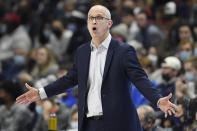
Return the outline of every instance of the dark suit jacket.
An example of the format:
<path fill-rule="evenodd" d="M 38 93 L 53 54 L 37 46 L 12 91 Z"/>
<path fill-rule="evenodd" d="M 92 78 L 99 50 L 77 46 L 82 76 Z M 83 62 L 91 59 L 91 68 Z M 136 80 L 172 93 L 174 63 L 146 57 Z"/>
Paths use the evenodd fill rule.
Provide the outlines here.
<path fill-rule="evenodd" d="M 101 90 L 101 95 L 102 105 L 104 117 L 104 124 L 107 131 L 142 131 L 141 127 L 136 110 L 132 102 L 130 95 L 129 87 L 131 82 L 142 92 L 144 96 L 150 100 L 154 104 L 156 104 L 160 97 L 161 97 L 148 79 L 146 74 L 139 63 L 135 51 L 132 47 L 125 43 L 123 43 L 112 38 L 108 49 L 103 78 Z M 76 56 L 73 67 L 67 74 L 53 83 L 45 87 L 45 90 L 48 97 L 64 92 L 68 88 L 78 84 L 78 101 L 79 127 L 79 131 L 82 131 L 82 127 L 86 113 L 86 107 L 87 95 L 88 91 L 87 82 L 89 71 L 89 64 L 91 51 L 90 46 L 90 42 L 79 47 L 76 52 Z"/>

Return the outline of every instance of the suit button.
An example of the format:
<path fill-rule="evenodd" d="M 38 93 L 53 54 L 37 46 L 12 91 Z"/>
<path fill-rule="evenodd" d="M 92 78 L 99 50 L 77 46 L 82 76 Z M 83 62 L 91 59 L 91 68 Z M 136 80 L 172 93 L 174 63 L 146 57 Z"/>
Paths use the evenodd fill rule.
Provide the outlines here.
<path fill-rule="evenodd" d="M 104 94 L 102 95 L 103 99 L 106 95 Z"/>

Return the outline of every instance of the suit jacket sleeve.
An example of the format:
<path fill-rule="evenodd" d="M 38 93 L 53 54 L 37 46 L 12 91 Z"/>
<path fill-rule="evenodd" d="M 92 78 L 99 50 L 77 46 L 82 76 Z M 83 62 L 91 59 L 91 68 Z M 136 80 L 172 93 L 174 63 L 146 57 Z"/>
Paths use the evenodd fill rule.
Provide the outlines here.
<path fill-rule="evenodd" d="M 77 76 L 77 54 L 76 54 L 73 66 L 71 70 L 69 70 L 67 74 L 62 77 L 58 79 L 54 82 L 50 84 L 45 87 L 44 88 L 47 95 L 47 97 L 49 97 L 62 93 L 66 91 L 66 89 L 70 88 L 76 85 L 77 85 L 78 81 Z"/>
<path fill-rule="evenodd" d="M 123 62 L 125 71 L 128 78 L 139 90 L 149 101 L 156 105 L 157 105 L 158 100 L 162 97 L 159 93 L 157 89 L 155 89 L 152 83 L 148 78 L 148 77 L 145 72 L 142 68 L 140 64 L 136 55 L 136 53 L 134 49 L 130 46 L 123 54 L 125 56 L 121 57 L 123 58 Z"/>

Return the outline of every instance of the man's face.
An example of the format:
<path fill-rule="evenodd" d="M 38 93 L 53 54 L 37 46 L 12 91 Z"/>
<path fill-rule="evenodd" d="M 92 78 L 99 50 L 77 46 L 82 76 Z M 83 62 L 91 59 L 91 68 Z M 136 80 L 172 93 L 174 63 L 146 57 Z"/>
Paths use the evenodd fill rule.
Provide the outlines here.
<path fill-rule="evenodd" d="M 181 28 L 180 26 L 179 33 L 180 40 L 189 40 L 191 36 L 191 32 L 189 27 L 187 26 L 182 26 Z"/>
<path fill-rule="evenodd" d="M 147 18 L 145 14 L 141 13 L 139 13 L 136 17 L 137 22 L 139 27 L 146 27 L 147 23 Z"/>
<path fill-rule="evenodd" d="M 109 32 L 109 30 L 112 25 L 112 19 L 111 21 L 108 15 L 107 14 L 107 10 L 103 7 L 99 6 L 95 6 L 93 7 L 89 10 L 87 24 L 88 22 L 88 29 L 92 38 L 102 38 L 106 36 Z"/>
<path fill-rule="evenodd" d="M 121 20 L 122 18 L 122 22 L 128 25 L 129 25 L 134 21 L 134 17 L 131 15 L 123 14 Z"/>

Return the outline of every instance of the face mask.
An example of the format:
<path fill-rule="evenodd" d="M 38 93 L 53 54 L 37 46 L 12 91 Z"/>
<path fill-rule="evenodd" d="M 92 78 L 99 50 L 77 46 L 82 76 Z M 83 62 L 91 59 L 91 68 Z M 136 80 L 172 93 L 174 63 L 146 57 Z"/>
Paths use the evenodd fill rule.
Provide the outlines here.
<path fill-rule="evenodd" d="M 59 38 L 61 37 L 62 33 L 62 31 L 58 28 L 53 28 L 52 30 L 56 37 Z"/>
<path fill-rule="evenodd" d="M 23 56 L 17 55 L 18 56 L 14 56 L 14 63 L 17 65 L 23 65 L 25 62 L 25 58 Z"/>
<path fill-rule="evenodd" d="M 194 55 L 197 56 L 197 48 L 195 48 L 194 51 Z"/>
<path fill-rule="evenodd" d="M 78 127 L 78 122 L 76 121 L 72 121 L 71 124 L 71 129 L 77 129 Z"/>
<path fill-rule="evenodd" d="M 185 76 L 188 81 L 195 81 L 195 77 L 193 72 L 187 72 L 186 71 Z"/>
<path fill-rule="evenodd" d="M 36 108 L 36 112 L 41 115 L 43 114 L 43 111 L 41 106 L 37 105 Z"/>
<path fill-rule="evenodd" d="M 170 78 L 169 74 L 162 74 L 162 78 L 166 81 L 168 82 L 170 79 Z"/>
<path fill-rule="evenodd" d="M 147 57 L 152 61 L 153 66 L 156 66 L 157 65 L 158 57 L 158 56 L 151 54 L 150 53 Z"/>
<path fill-rule="evenodd" d="M 49 29 L 45 29 L 44 28 L 43 33 L 46 38 L 49 38 L 51 34 L 51 31 Z"/>
<path fill-rule="evenodd" d="M 180 59 L 183 61 L 188 58 L 192 56 L 191 52 L 181 51 L 180 54 Z"/>

